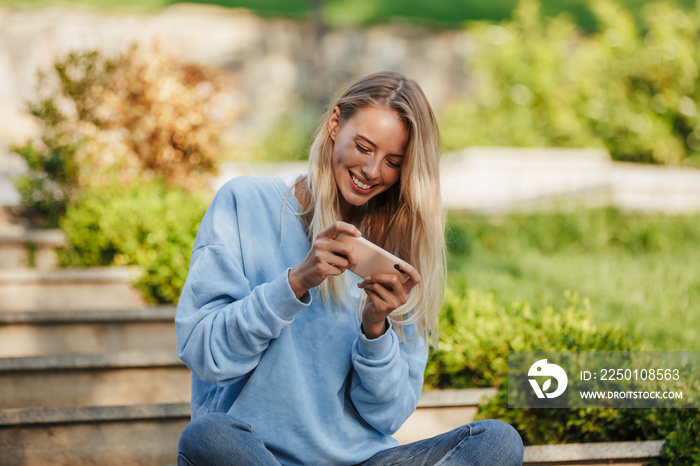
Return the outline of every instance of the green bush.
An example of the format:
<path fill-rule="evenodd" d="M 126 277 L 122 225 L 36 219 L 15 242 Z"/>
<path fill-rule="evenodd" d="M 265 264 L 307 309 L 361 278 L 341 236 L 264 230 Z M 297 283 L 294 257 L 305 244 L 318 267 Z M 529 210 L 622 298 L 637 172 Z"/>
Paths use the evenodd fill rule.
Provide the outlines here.
<path fill-rule="evenodd" d="M 148 301 L 158 303 L 176 303 L 187 275 L 192 246 L 202 217 L 209 202 L 203 196 L 189 193 L 183 189 L 167 188 L 162 181 L 135 182 L 125 188 L 116 184 L 106 188 L 94 188 L 85 193 L 78 202 L 69 206 L 61 224 L 70 245 L 58 253 L 61 266 L 104 266 L 108 265 L 139 266 L 144 271 L 136 284 Z"/>
<path fill-rule="evenodd" d="M 425 388 L 451 388 L 498 387 L 497 394 L 480 407 L 477 419 L 497 418 L 511 423 L 520 433 L 525 444 L 540 444 L 667 439 L 658 464 L 697 464 L 700 453 L 700 409 L 623 409 L 601 408 L 552 409 L 508 409 L 507 362 L 508 351 L 629 351 L 641 349 L 637 338 L 613 327 L 594 324 L 585 303 L 569 293 L 568 304 L 563 310 L 545 304 L 538 308 L 526 302 L 504 304 L 499 302 L 490 294 L 467 288 L 464 282 L 458 281 L 449 287 L 440 321 L 440 348 L 431 354 L 425 376 Z"/>
<path fill-rule="evenodd" d="M 585 303 L 572 294 L 567 295 L 568 305 L 563 309 L 556 309 L 550 305 L 534 306 L 526 302 L 504 304 L 497 301 L 492 294 L 470 289 L 463 282 L 450 284 L 440 322 L 440 345 L 438 350 L 431 354 L 425 377 L 427 387 L 441 388 L 497 387 L 499 391 L 496 396 L 480 407 L 478 418 L 498 418 L 508 421 L 519 431 L 526 444 L 537 444 L 646 438 L 649 433 L 646 425 L 634 416 L 640 410 L 590 409 L 508 409 L 507 384 L 509 351 L 612 351 L 637 349 L 639 344 L 634 337 L 615 327 L 595 325 Z"/>
<path fill-rule="evenodd" d="M 504 304 L 498 302 L 492 294 L 466 288 L 466 281 L 451 281 L 446 295 L 440 318 L 440 344 L 438 350 L 432 353 L 425 375 L 426 387 L 439 388 L 502 387 L 507 374 L 507 361 L 508 351 L 539 351 L 632 350 L 640 346 L 634 337 L 617 328 L 594 324 L 586 302 L 571 294 L 567 295 L 568 305 L 563 309 L 555 309 L 551 304 L 536 308 L 528 302 Z"/>
<path fill-rule="evenodd" d="M 682 409 L 678 410 L 666 410 L 658 415 L 661 420 L 661 431 L 664 435 L 666 442 L 662 449 L 661 456 L 657 464 L 682 465 L 695 465 L 700 464 L 700 409 Z"/>
<path fill-rule="evenodd" d="M 441 123 L 446 147 L 453 150 L 467 146 L 511 146 L 606 147 L 616 160 L 673 164 L 696 164 L 700 158 L 700 121 L 696 103 L 700 95 L 700 48 L 696 39 L 700 25 L 700 16 L 696 11 L 687 12 L 664 2 L 645 5 L 641 10 L 642 26 L 637 26 L 631 14 L 606 0 L 592 2 L 592 8 L 600 24 L 599 31 L 586 36 L 564 15 L 549 20 L 543 16 L 536 0 L 521 0 L 512 20 L 497 24 L 482 22 L 471 25 L 468 30 L 470 52 L 467 66 L 469 97 L 456 102 L 446 110 Z"/>

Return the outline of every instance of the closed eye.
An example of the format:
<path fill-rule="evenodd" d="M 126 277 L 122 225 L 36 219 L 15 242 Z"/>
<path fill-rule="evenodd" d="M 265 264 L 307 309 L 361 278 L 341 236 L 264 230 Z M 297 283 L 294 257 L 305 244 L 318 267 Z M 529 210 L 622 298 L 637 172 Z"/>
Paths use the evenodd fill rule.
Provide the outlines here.
<path fill-rule="evenodd" d="M 356 143 L 356 146 L 359 151 L 366 154 L 371 152 L 371 149 L 368 148 L 358 143 Z"/>

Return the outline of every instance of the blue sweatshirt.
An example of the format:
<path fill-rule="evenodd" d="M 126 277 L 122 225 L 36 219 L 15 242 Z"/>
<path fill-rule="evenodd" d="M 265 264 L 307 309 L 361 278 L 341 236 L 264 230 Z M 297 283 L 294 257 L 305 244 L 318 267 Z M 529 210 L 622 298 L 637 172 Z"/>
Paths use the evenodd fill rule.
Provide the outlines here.
<path fill-rule="evenodd" d="M 391 328 L 379 338 L 369 340 L 361 333 L 356 303 L 362 293 L 354 286 L 348 291 L 353 297 L 347 305 L 327 305 L 313 289 L 299 300 L 289 286 L 288 271 L 303 260 L 311 246 L 299 215 L 299 204 L 283 179 L 240 177 L 227 183 L 217 194 L 203 219 L 195 242 L 188 276 L 179 301 L 176 317 L 178 355 L 192 371 L 192 418 L 215 412 L 227 413 L 251 425 L 264 444 L 282 464 L 356 464 L 398 443 L 391 436 L 415 410 L 421 390 L 427 355 L 422 338 L 414 338 L 416 329 L 407 326 L 405 343 Z"/>

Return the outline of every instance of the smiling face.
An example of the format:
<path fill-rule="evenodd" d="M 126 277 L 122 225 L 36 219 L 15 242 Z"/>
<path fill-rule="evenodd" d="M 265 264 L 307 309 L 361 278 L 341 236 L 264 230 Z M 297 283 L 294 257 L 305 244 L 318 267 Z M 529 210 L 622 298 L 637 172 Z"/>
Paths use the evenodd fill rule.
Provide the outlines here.
<path fill-rule="evenodd" d="M 366 204 L 369 200 L 393 186 L 399 178 L 408 140 L 408 132 L 405 125 L 396 112 L 388 109 L 369 106 L 360 109 L 348 120 L 340 122 L 340 108 L 335 108 L 328 123 L 329 133 L 334 142 L 332 158 L 332 167 L 335 179 L 340 195 L 341 212 L 344 219 L 349 221 L 354 207 Z"/>

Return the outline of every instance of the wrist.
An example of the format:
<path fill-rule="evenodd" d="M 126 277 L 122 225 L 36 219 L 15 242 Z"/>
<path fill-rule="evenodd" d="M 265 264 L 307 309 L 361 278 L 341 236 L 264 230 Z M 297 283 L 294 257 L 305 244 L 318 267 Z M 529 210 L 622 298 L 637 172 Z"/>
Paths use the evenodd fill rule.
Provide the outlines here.
<path fill-rule="evenodd" d="M 381 336 L 386 333 L 389 328 L 388 319 L 384 319 L 383 321 L 371 323 L 365 322 L 363 321 L 361 325 L 361 332 L 369 339 L 375 339 Z"/>
<path fill-rule="evenodd" d="M 289 270 L 288 274 L 288 278 L 289 284 L 297 299 L 301 299 L 302 296 L 308 292 L 310 288 L 305 286 L 304 281 L 300 276 L 297 267 L 294 267 Z"/>

